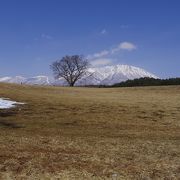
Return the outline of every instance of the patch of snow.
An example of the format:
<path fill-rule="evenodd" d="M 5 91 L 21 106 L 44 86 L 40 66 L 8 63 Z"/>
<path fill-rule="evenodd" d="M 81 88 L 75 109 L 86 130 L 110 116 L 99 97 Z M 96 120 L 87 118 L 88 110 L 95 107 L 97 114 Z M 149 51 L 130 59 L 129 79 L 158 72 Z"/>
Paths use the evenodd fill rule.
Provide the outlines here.
<path fill-rule="evenodd" d="M 14 101 L 9 100 L 6 98 L 7 99 L 3 98 L 0 98 L 0 109 L 6 109 L 14 107 L 19 104 L 25 104 L 23 103 L 22 103 Z"/>

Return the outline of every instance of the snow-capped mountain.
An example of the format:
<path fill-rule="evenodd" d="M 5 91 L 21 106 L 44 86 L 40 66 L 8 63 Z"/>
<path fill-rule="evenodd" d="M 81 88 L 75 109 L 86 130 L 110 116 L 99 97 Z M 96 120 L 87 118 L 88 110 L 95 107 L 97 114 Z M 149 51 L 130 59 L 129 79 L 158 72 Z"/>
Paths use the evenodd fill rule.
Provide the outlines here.
<path fill-rule="evenodd" d="M 50 85 L 51 84 L 49 80 L 49 77 L 45 76 L 36 76 L 34 77 L 33 77 L 25 79 L 23 83 L 25 84 L 34 85 Z"/>
<path fill-rule="evenodd" d="M 77 82 L 78 84 L 87 85 L 109 85 L 113 85 L 113 84 L 128 80 L 129 79 L 133 79 L 137 78 L 146 77 L 159 78 L 156 76 L 148 72 L 143 69 L 137 67 L 126 65 L 116 65 L 112 66 L 108 66 L 97 68 L 90 68 L 88 71 L 87 75 L 78 82 Z"/>
<path fill-rule="evenodd" d="M 14 77 L 6 77 L 0 78 L 0 82 L 14 83 L 20 84 L 20 83 L 25 81 L 26 78 L 25 78 L 21 76 L 16 76 Z"/>
<path fill-rule="evenodd" d="M 146 77 L 159 78 L 156 76 L 148 72 L 143 69 L 137 67 L 126 65 L 116 65 L 112 66 L 108 66 L 96 68 L 89 68 L 85 76 L 76 83 L 76 85 L 80 86 L 87 85 L 110 85 L 131 79 Z M 4 77 L 0 78 L 0 82 L 15 83 L 21 84 L 38 85 L 54 85 L 65 86 L 67 85 L 66 81 L 62 78 L 61 78 L 57 80 L 53 80 L 53 78 L 49 78 L 48 76 L 37 76 L 29 78 L 25 78 L 21 76 L 18 76 L 14 77 Z"/>
<path fill-rule="evenodd" d="M 49 78 L 46 76 L 38 76 L 27 78 L 20 76 L 17 76 L 13 77 L 6 77 L 0 78 L 0 82 L 13 83 L 17 84 L 21 84 L 36 85 L 50 85 L 51 83 L 49 82 Z"/>

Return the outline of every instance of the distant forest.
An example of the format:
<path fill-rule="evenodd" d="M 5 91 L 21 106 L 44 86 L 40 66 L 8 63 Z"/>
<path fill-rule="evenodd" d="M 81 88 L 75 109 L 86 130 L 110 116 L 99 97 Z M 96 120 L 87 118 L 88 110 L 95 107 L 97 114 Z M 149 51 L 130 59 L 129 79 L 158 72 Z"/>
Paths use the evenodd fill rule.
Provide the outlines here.
<path fill-rule="evenodd" d="M 176 78 L 162 79 L 157 79 L 146 77 L 137 79 L 131 80 L 129 80 L 115 84 L 110 87 L 128 87 L 143 86 L 159 86 L 174 85 L 180 85 L 180 78 Z"/>

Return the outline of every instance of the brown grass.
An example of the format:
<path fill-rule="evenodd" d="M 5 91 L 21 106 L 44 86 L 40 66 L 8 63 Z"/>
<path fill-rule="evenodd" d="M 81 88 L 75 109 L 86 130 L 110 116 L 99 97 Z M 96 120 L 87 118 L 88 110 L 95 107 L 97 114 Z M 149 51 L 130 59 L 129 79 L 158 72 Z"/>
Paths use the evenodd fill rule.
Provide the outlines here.
<path fill-rule="evenodd" d="M 0 179 L 106 179 L 140 179 L 144 180 L 155 179 L 178 179 L 180 176 L 180 86 L 162 87 L 122 88 L 103 89 L 99 88 L 38 87 L 34 86 L 23 86 L 4 84 L 0 84 L 0 97 L 10 98 L 14 100 L 27 103 L 26 105 L 20 105 L 15 108 L 7 110 L 0 110 Z"/>

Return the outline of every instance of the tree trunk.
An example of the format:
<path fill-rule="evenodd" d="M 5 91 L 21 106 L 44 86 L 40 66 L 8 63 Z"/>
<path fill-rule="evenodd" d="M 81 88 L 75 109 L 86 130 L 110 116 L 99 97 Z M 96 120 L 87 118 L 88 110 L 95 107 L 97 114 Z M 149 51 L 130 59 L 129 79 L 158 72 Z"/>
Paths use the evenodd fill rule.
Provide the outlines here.
<path fill-rule="evenodd" d="M 72 82 L 68 84 L 71 86 L 69 87 L 73 87 L 75 83 L 74 82 Z"/>

